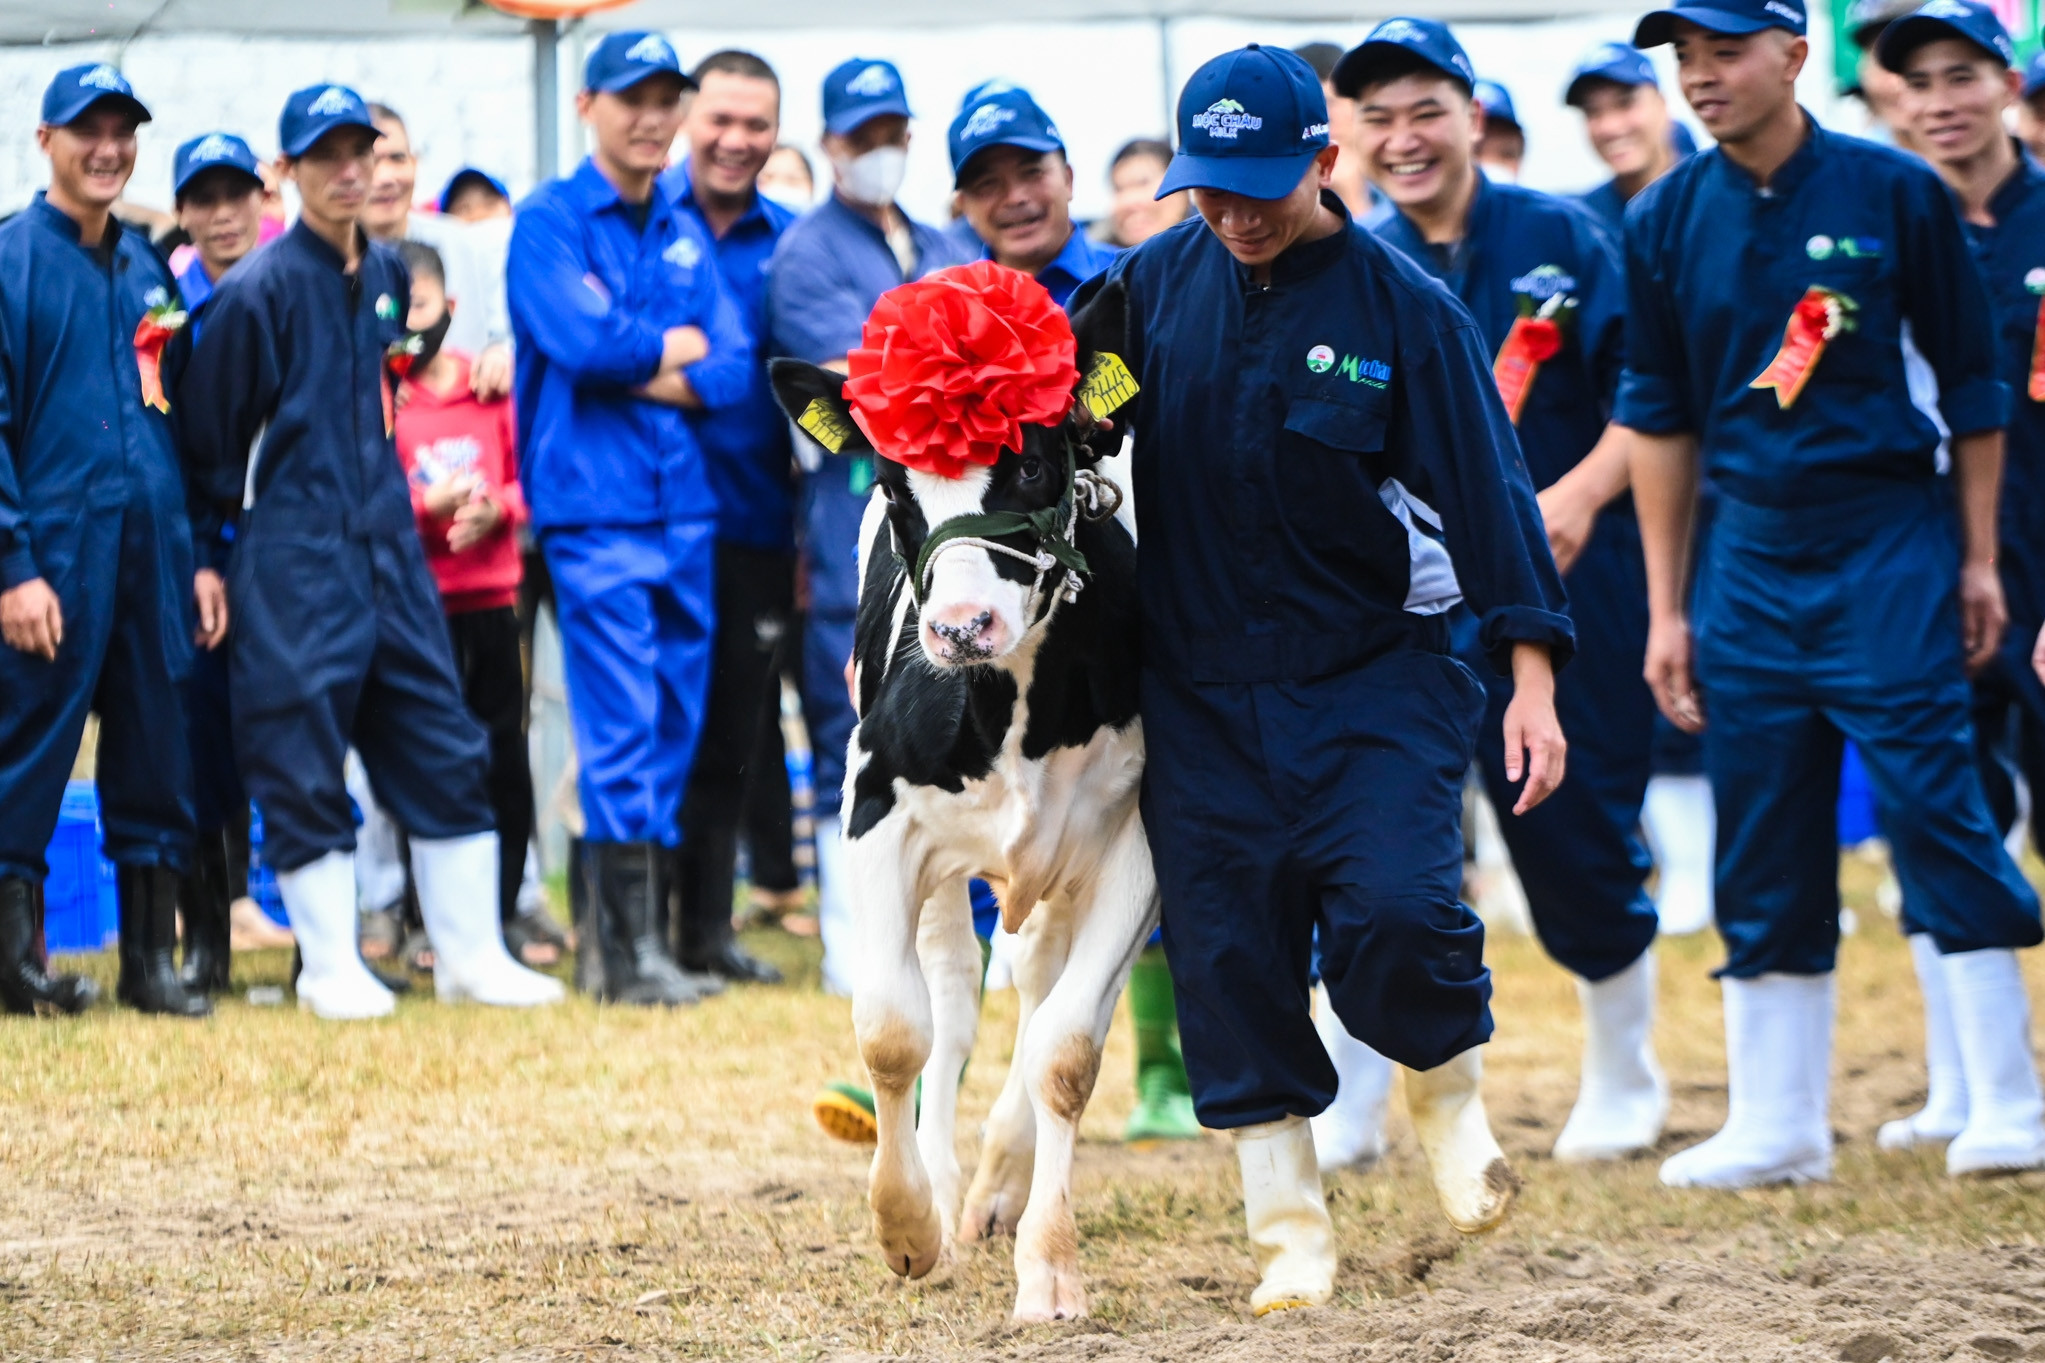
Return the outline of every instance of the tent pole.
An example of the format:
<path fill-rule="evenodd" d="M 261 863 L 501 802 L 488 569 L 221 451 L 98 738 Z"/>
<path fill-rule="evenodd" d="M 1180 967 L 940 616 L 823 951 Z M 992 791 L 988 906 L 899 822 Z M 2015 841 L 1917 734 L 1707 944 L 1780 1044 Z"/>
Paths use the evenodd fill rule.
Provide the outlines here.
<path fill-rule="evenodd" d="M 535 183 L 544 183 L 560 174 L 559 137 L 560 132 L 558 47 L 560 34 L 558 21 L 548 19 L 532 20 L 529 26 L 534 41 Z"/>
<path fill-rule="evenodd" d="M 1171 48 L 1171 20 L 1161 13 L 1156 19 L 1158 36 L 1164 139 L 1169 143 L 1173 142 L 1176 118 L 1175 81 Z"/>

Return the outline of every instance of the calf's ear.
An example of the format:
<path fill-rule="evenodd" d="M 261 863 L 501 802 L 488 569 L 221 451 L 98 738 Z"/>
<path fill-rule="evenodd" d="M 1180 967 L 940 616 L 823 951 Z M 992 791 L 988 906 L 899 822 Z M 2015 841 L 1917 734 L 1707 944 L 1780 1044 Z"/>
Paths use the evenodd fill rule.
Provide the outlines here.
<path fill-rule="evenodd" d="M 852 455 L 872 452 L 872 446 L 852 418 L 843 391 L 845 375 L 801 360 L 778 358 L 769 363 L 770 382 L 778 404 L 793 423 L 828 453 Z"/>
<path fill-rule="evenodd" d="M 1127 296 L 1122 282 L 1102 276 L 1090 281 L 1075 295 L 1072 325 L 1077 345 L 1077 362 L 1080 378 L 1073 395 L 1094 419 L 1111 419 L 1111 429 L 1089 428 L 1080 435 L 1087 450 L 1095 459 L 1117 453 L 1124 438 L 1138 387 L 1127 361 L 1128 331 Z"/>

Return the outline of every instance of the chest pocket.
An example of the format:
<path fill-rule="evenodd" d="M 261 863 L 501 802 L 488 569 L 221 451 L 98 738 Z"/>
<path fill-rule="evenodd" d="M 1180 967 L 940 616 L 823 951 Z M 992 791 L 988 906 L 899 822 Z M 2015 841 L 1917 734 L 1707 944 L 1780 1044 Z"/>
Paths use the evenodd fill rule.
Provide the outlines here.
<path fill-rule="evenodd" d="M 1385 449 L 1388 418 L 1385 396 L 1373 390 L 1355 402 L 1312 396 L 1293 397 L 1288 404 L 1275 473 L 1279 520 L 1294 543 L 1325 571 L 1353 580 L 1359 576 L 1374 582 L 1396 600 L 1404 597 L 1411 577 L 1407 529 L 1381 497 L 1378 488 L 1389 478 Z"/>

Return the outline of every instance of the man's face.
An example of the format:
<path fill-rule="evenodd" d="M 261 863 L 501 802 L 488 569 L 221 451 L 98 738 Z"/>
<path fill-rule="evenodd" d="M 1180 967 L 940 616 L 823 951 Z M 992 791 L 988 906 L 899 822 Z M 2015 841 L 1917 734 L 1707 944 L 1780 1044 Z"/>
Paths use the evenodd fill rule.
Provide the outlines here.
<path fill-rule="evenodd" d="M 217 166 L 194 177 L 176 199 L 177 224 L 191 239 L 197 252 L 210 274 L 216 276 L 242 259 L 258 243 L 264 198 L 263 184 L 230 167 Z"/>
<path fill-rule="evenodd" d="M 304 155 L 287 165 L 286 174 L 297 183 L 304 212 L 328 224 L 359 220 L 367 202 L 374 169 L 373 147 L 377 136 L 367 129 L 349 126 L 334 129 L 315 142 Z"/>
<path fill-rule="evenodd" d="M 410 309 L 407 316 L 406 329 L 411 332 L 423 332 L 435 325 L 450 308 L 443 281 L 422 272 L 411 278 Z"/>
<path fill-rule="evenodd" d="M 1686 99 L 1705 127 L 1720 142 L 1740 142 L 1752 135 L 1795 99 L 1794 84 L 1808 51 L 1807 40 L 1773 28 L 1746 35 L 1722 35 L 1686 21 L 1677 21 L 1674 43 L 1679 79 Z"/>
<path fill-rule="evenodd" d="M 1482 111 L 1456 83 L 1441 75 L 1414 73 L 1364 89 L 1358 100 L 1357 149 L 1363 157 L 1366 174 L 1400 208 L 1422 207 L 1446 200 L 1465 186 L 1476 142 L 1483 132 Z"/>
<path fill-rule="evenodd" d="M 1153 198 L 1166 172 L 1167 164 L 1151 155 L 1131 155 L 1114 167 L 1111 176 L 1112 199 L 1110 216 L 1115 242 L 1124 246 L 1135 246 L 1184 219 L 1187 212 L 1187 194 L 1177 192 L 1160 201 Z"/>
<path fill-rule="evenodd" d="M 958 192 L 964 214 L 998 261 L 1048 259 L 1063 247 L 1071 232 L 1070 205 L 1073 189 L 1073 173 L 1062 155 L 1056 151 L 1039 153 L 1015 146 L 993 146 L 976 153 L 968 162 Z"/>
<path fill-rule="evenodd" d="M 377 135 L 374 146 L 374 168 L 366 204 L 361 214 L 362 225 L 371 235 L 384 237 L 401 236 L 410 212 L 416 185 L 417 166 L 404 125 L 393 120 L 377 118 Z"/>
<path fill-rule="evenodd" d="M 508 200 L 488 185 L 479 181 L 472 180 L 465 183 L 444 205 L 443 212 L 448 216 L 464 222 L 473 223 L 512 217 L 512 207 Z"/>
<path fill-rule="evenodd" d="M 102 101 L 65 126 L 42 125 L 38 130 L 38 142 L 51 163 L 52 182 L 70 202 L 98 209 L 110 208 L 119 198 L 134 168 L 138 119 L 129 111 Z"/>
<path fill-rule="evenodd" d="M 823 140 L 824 149 L 835 160 L 851 160 L 870 151 L 885 147 L 906 149 L 909 143 L 909 120 L 902 115 L 886 114 L 869 119 L 845 134 L 826 134 Z"/>
<path fill-rule="evenodd" d="M 1912 146 L 1928 158 L 1941 163 L 1968 160 L 1987 152 L 2004 135 L 2004 111 L 2014 102 L 2021 78 L 1973 44 L 1955 38 L 1922 44 L 1911 53 L 1902 76 L 1905 88 L 1897 103 Z"/>
<path fill-rule="evenodd" d="M 1670 145 L 1670 116 L 1660 90 L 1648 85 L 1629 86 L 1607 81 L 1596 81 L 1585 87 L 1580 100 L 1587 133 L 1594 151 L 1616 176 L 1644 175 L 1656 162 L 1661 149 Z"/>
<path fill-rule="evenodd" d="M 579 110 L 592 132 L 600 158 L 619 169 L 636 174 L 653 174 L 664 168 L 683 121 L 683 80 L 669 73 L 659 73 L 617 92 L 583 92 L 578 98 Z"/>
<path fill-rule="evenodd" d="M 1478 163 L 1492 173 L 1514 181 L 1518 178 L 1525 148 L 1524 132 L 1511 125 L 1487 121 L 1477 144 L 1475 155 Z"/>
<path fill-rule="evenodd" d="M 1193 189 L 1194 204 L 1211 230 L 1239 263 L 1251 267 L 1268 265 L 1300 239 L 1314 223 L 1322 190 L 1330 187 L 1338 150 L 1333 145 L 1320 151 L 1292 192 L 1282 199 L 1260 200 L 1217 189 Z"/>
<path fill-rule="evenodd" d="M 773 81 L 721 71 L 706 72 L 700 88 L 691 99 L 684 123 L 694 180 L 703 189 L 720 196 L 734 197 L 751 193 L 756 178 L 772 154 L 778 138 L 779 90 Z"/>

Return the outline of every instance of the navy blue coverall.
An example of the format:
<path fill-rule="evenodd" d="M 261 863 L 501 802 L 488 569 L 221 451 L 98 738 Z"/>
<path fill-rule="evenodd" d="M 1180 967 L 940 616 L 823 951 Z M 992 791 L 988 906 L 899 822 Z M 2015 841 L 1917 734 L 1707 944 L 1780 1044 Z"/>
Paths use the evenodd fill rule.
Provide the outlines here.
<path fill-rule="evenodd" d="M 1911 912 L 1944 952 L 2035 945 L 2040 939 L 2038 901 L 2002 847 L 1975 763 L 1957 598 L 1959 555 L 1953 514 L 1934 473 L 1938 430 L 1912 403 L 1905 376 L 1905 327 L 1938 378 L 1940 412 L 1959 436 L 2003 427 L 2010 397 L 1997 364 L 1989 300 L 1944 185 L 1916 158 L 1809 124 L 1805 142 L 1763 188 L 1715 149 L 1690 158 L 1645 192 L 1628 217 L 1629 349 L 1617 419 L 1646 433 L 1695 433 L 1718 503 L 1693 607 L 1696 676 L 1704 697 L 1706 761 L 1718 808 L 1716 913 L 1732 978 L 1829 972 L 1835 964 L 1838 922 L 1835 813 L 1843 739 L 1853 740 L 1867 764 Z M 1794 308 L 1817 285 L 1851 300 L 1855 326 L 1830 340 L 1793 406 L 1752 385 L 1777 354 Z"/>
<path fill-rule="evenodd" d="M 118 864 L 188 869 L 194 839 L 190 759 L 185 743 L 182 694 L 192 658 L 194 550 L 173 417 L 144 404 L 134 338 L 146 311 L 176 300 L 171 275 L 145 239 L 110 221 L 100 247 L 82 246 L 78 224 L 41 196 L 0 228 L 0 591 L 42 578 L 59 599 L 64 634 L 54 662 L 0 644 L 0 875 L 39 881 L 89 711 L 100 715 L 97 775 L 105 853 Z"/>
<path fill-rule="evenodd" d="M 1501 722 L 1514 690 L 1511 679 L 1483 666 L 1469 611 L 1455 612 L 1459 652 L 1485 682 L 1489 703 L 1478 746 L 1480 767 L 1544 947 L 1564 967 L 1593 983 L 1627 968 L 1654 939 L 1658 918 L 1643 885 L 1651 863 L 1638 834 L 1641 805 L 1652 769 L 1656 707 L 1640 670 L 1648 632 L 1644 564 L 1630 496 L 1607 506 L 1566 580 L 1577 649 L 1572 665 L 1557 681 L 1556 710 L 1569 744 L 1569 779 L 1547 800 L 1521 817 L 1510 813 L 1520 789 L 1506 778 Z M 1445 283 L 1471 312 L 1494 358 L 1520 314 L 1561 297 L 1562 350 L 1541 366 L 1526 393 L 1516 433 L 1535 488 L 1552 485 L 1592 450 L 1604 432 L 1624 361 L 1625 284 L 1618 244 L 1580 203 L 1479 177 L 1462 240 L 1451 252 L 1428 244 L 1411 220 L 1400 213 L 1379 234 Z"/>
<path fill-rule="evenodd" d="M 265 857 L 284 872 L 355 845 L 355 817 L 342 777 L 347 747 L 359 750 L 379 803 L 415 838 L 445 839 L 487 832 L 495 825 L 485 788 L 488 739 L 463 702 L 437 588 L 427 567 L 388 422 L 386 348 L 405 334 L 410 283 L 394 250 L 371 242 L 352 275 L 339 252 L 302 222 L 237 265 L 216 289 L 180 395 L 188 457 L 219 508 L 244 506 L 229 574 L 231 707 L 237 762 L 263 820 Z"/>
<path fill-rule="evenodd" d="M 1322 1111 L 1338 1081 L 1309 1017 L 1308 963 L 1318 925 L 1323 980 L 1348 1031 L 1407 1066 L 1434 1067 L 1489 1037 L 1491 1024 L 1481 922 L 1461 902 L 1461 791 L 1486 703 L 1482 685 L 1451 652 L 1446 613 L 1467 594 L 1490 662 L 1505 667 L 1517 641 L 1545 644 L 1561 663 L 1574 639 L 1530 483 L 1472 318 L 1437 281 L 1360 227 L 1326 194 L 1344 229 L 1285 252 L 1259 287 L 1198 218 L 1173 227 L 1120 258 L 1106 276 L 1128 287 L 1131 365 L 1142 387 L 1133 412 L 1145 662 L 1141 701 L 1148 755 L 1141 803 L 1162 892 L 1165 946 L 1175 982 L 1186 1062 L 1201 1123 L 1226 1129 Z"/>

